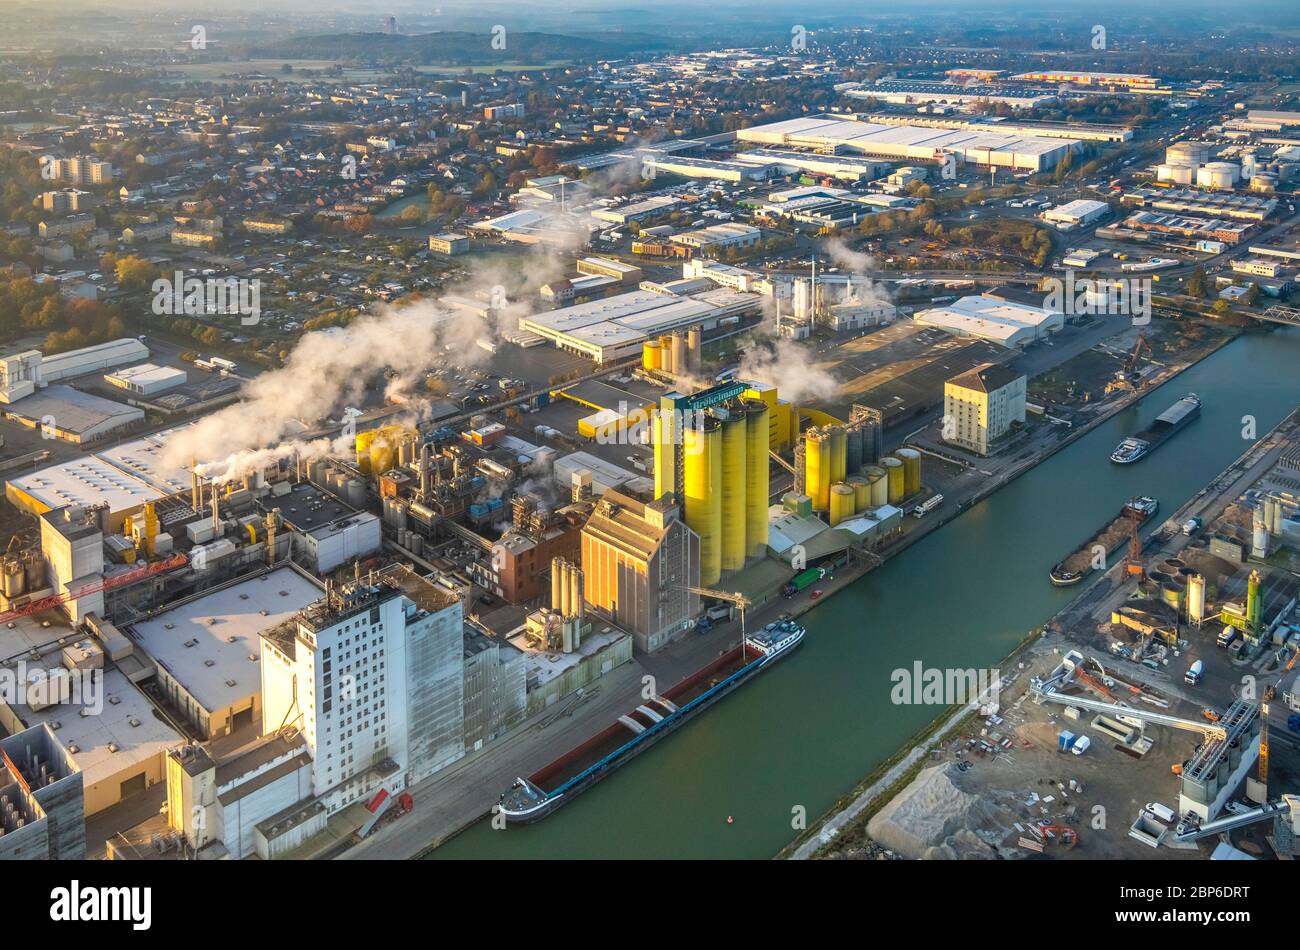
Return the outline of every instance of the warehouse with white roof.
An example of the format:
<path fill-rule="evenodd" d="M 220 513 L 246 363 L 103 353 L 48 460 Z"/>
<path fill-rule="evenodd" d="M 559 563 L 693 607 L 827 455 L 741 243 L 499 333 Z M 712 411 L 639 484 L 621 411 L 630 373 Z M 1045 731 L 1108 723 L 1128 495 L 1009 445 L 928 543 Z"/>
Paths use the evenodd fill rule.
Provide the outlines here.
<path fill-rule="evenodd" d="M 970 129 L 942 129 L 911 125 L 885 125 L 826 115 L 820 115 L 764 124 L 736 131 L 737 140 L 764 146 L 780 146 L 840 152 L 905 161 L 940 161 L 945 153 L 955 154 L 960 161 L 973 165 L 1009 168 L 1018 171 L 1038 172 L 1051 169 L 1082 145 L 1078 140 L 979 131 Z"/>
<path fill-rule="evenodd" d="M 919 325 L 936 327 L 958 336 L 982 339 L 1008 348 L 1023 347 L 1043 339 L 1063 328 L 1065 315 L 1039 307 L 984 295 L 962 297 L 944 306 L 924 310 L 915 314 L 914 320 Z"/>
<path fill-rule="evenodd" d="M 531 316 L 520 320 L 520 329 L 550 340 L 556 347 L 586 356 L 598 363 L 616 361 L 639 353 L 644 342 L 658 335 L 693 326 L 710 331 L 724 318 L 757 315 L 761 312 L 763 298 L 758 294 L 717 288 L 689 296 L 664 295 L 640 289 Z"/>
<path fill-rule="evenodd" d="M 296 613 L 323 597 L 323 588 L 292 567 L 281 567 L 253 579 L 241 581 L 188 600 L 129 627 L 126 634 L 156 663 L 158 684 L 163 695 L 190 723 L 202 739 L 208 740 L 227 735 L 261 720 L 261 698 L 260 639 L 263 632 L 290 620 Z"/>

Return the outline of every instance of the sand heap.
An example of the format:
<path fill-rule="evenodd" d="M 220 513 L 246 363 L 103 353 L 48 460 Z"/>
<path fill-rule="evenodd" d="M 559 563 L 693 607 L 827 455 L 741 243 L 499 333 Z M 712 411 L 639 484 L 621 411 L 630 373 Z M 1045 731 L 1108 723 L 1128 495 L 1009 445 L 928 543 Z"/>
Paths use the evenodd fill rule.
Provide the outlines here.
<path fill-rule="evenodd" d="M 962 790 L 954 784 L 949 765 L 938 765 L 923 770 L 914 781 L 875 815 L 868 824 L 868 834 L 877 843 L 910 859 L 996 859 L 1000 853 L 978 833 L 996 840 L 1003 836 L 992 829 L 1004 828 L 1009 822 L 1003 810 L 981 797 Z"/>

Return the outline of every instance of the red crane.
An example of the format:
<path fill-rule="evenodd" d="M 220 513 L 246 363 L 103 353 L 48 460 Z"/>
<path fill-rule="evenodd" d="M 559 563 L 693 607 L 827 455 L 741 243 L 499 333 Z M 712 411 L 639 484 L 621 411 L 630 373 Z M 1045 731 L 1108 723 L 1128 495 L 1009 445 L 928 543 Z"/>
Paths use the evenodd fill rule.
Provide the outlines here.
<path fill-rule="evenodd" d="M 30 615 L 59 606 L 65 602 L 121 586 L 158 573 L 183 566 L 189 561 L 184 553 L 176 553 L 168 559 L 151 563 L 146 565 L 82 587 L 77 590 L 38 599 L 0 615 L 0 623 L 5 623 L 21 617 Z"/>

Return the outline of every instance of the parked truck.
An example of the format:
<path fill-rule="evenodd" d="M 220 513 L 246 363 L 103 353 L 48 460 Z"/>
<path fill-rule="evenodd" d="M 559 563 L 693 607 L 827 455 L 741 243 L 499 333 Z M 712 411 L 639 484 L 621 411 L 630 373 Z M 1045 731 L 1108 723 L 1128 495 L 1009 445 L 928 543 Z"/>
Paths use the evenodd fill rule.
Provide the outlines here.
<path fill-rule="evenodd" d="M 1190 666 L 1185 675 L 1185 683 L 1189 685 L 1197 685 L 1202 677 L 1203 671 L 1203 661 L 1198 659 Z"/>
<path fill-rule="evenodd" d="M 783 591 L 783 595 L 787 598 L 791 597 L 810 586 L 825 576 L 825 570 L 821 568 L 808 568 L 798 574 L 788 582 Z"/>

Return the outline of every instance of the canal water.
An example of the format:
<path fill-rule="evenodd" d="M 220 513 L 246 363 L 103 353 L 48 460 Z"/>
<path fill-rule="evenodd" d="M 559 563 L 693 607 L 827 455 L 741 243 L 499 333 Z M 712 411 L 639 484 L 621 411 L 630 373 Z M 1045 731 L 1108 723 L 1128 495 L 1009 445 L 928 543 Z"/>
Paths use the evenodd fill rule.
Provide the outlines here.
<path fill-rule="evenodd" d="M 1152 528 L 1179 507 L 1247 448 L 1242 417 L 1253 416 L 1260 436 L 1300 404 L 1300 331 L 1287 329 L 1239 338 L 804 616 L 809 633 L 801 649 L 536 825 L 495 830 L 482 821 L 432 853 L 432 858 L 769 858 L 794 837 L 793 810 L 802 806 L 810 824 L 935 716 L 936 707 L 891 703 L 891 672 L 921 662 L 927 667 L 981 668 L 995 664 L 1076 595 L 1051 586 L 1046 575 L 1053 564 L 1111 517 L 1132 494 L 1156 495 L 1163 507 Z M 1128 467 L 1114 466 L 1107 457 L 1120 438 L 1139 430 L 1185 392 L 1197 392 L 1204 402 L 1201 418 L 1145 459 Z"/>

